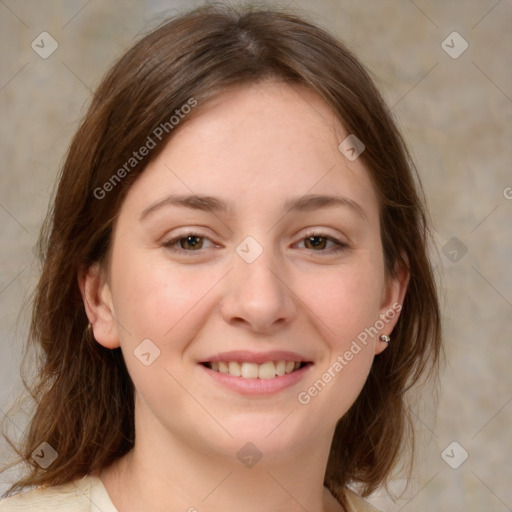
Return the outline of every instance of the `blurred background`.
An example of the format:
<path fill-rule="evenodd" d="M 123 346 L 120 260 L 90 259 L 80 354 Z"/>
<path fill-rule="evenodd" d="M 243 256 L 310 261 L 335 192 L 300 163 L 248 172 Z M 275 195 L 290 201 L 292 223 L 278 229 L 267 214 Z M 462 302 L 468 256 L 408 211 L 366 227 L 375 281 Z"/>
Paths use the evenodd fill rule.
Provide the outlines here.
<path fill-rule="evenodd" d="M 415 478 L 401 498 L 396 497 L 404 483 L 399 477 L 390 485 L 391 498 L 382 490 L 370 499 L 384 511 L 422 511 L 471 512 L 512 510 L 512 270 L 512 64 L 512 0 L 385 0 L 266 1 L 301 12 L 343 40 L 368 67 L 397 120 L 419 169 L 430 207 L 439 254 L 434 256 L 442 286 L 443 318 L 448 363 L 441 378 L 437 411 L 432 393 L 423 394 L 418 406 L 419 453 Z M 133 41 L 156 26 L 163 19 L 205 2 L 160 0 L 100 2 L 96 0 L 0 0 L 0 244 L 0 417 L 5 415 L 22 388 L 19 370 L 28 323 L 30 298 L 38 274 L 34 246 L 68 145 L 95 87 L 108 67 Z M 26 420 L 21 413 L 6 420 L 13 435 L 20 435 Z M 13 474 L 0 475 L 0 494 L 6 490 Z M 0 444 L 0 461 L 9 457 L 6 443 Z"/>

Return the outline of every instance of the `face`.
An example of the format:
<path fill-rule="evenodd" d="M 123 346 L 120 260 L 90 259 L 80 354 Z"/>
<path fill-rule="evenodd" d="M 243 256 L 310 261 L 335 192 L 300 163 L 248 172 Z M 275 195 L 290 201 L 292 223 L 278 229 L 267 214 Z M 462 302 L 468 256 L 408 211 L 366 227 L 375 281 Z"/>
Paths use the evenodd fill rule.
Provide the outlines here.
<path fill-rule="evenodd" d="M 136 412 L 140 427 L 208 452 L 232 457 L 248 441 L 270 456 L 299 451 L 331 437 L 337 420 L 350 408 L 363 386 L 375 356 L 387 346 L 378 336 L 392 331 L 405 289 L 402 281 L 385 277 L 377 198 L 361 158 L 350 162 L 337 147 L 349 135 L 329 108 L 310 91 L 272 82 L 236 88 L 214 99 L 178 130 L 160 155 L 150 163 L 126 195 L 116 223 L 108 266 L 102 276 L 90 271 L 83 289 L 95 295 L 86 305 L 97 341 L 111 349 L 120 345 L 136 390 Z"/>

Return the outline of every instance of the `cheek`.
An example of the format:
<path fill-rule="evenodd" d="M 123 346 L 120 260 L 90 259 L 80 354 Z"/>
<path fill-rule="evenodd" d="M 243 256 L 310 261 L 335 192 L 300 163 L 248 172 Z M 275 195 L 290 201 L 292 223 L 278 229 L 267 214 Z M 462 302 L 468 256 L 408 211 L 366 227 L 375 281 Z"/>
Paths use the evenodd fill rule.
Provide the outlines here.
<path fill-rule="evenodd" d="M 360 265 L 348 265 L 337 272 L 324 276 L 317 276 L 315 289 L 304 302 L 313 313 L 310 318 L 317 318 L 316 326 L 328 349 L 311 379 L 304 386 L 297 397 L 298 403 L 310 410 L 309 418 L 322 417 L 327 425 L 332 425 L 349 409 L 356 399 L 364 385 L 374 358 L 374 347 L 378 337 L 372 329 L 379 317 L 384 278 L 380 263 L 369 258 L 363 263 L 363 258 Z M 315 428 L 313 420 L 310 428 Z M 303 291 L 302 296 L 307 297 Z"/>
<path fill-rule="evenodd" d="M 182 380 L 183 353 L 211 314 L 212 305 L 208 294 L 219 279 L 217 272 L 198 272 L 190 267 L 181 266 L 179 270 L 162 257 L 151 259 L 144 254 L 136 255 L 133 250 L 130 257 L 113 262 L 112 285 L 119 338 L 128 371 L 144 407 L 148 406 L 157 415 L 164 414 L 170 402 L 185 410 L 188 398 L 178 383 Z"/>
<path fill-rule="evenodd" d="M 149 258 L 142 253 L 138 255 L 132 253 L 131 257 L 113 263 L 112 268 L 117 270 L 111 274 L 115 309 L 118 323 L 125 327 L 119 330 L 121 343 L 127 345 L 139 344 L 145 338 L 151 339 L 163 352 L 181 350 L 193 334 L 186 332 L 198 328 L 208 313 L 207 294 L 219 278 L 215 272 L 205 272 L 199 273 L 191 267 L 182 266 L 178 269 L 163 258 Z"/>
<path fill-rule="evenodd" d="M 374 325 L 379 315 L 384 283 L 382 265 L 368 256 L 367 258 L 360 258 L 358 264 L 342 266 L 335 272 L 330 269 L 316 275 L 313 283 L 308 279 L 303 278 L 299 293 L 300 297 L 318 320 L 318 325 L 332 350 L 341 351 L 365 329 Z"/>

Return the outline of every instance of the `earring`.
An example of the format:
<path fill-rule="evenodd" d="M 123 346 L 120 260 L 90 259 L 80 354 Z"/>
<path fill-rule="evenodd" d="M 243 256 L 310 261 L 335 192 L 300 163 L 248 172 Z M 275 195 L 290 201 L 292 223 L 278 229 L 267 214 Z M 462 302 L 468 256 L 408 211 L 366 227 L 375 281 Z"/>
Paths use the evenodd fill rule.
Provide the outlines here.
<path fill-rule="evenodd" d="M 390 336 L 384 334 L 380 336 L 380 340 L 386 343 L 386 344 L 390 344 L 389 343 L 391 340 Z"/>

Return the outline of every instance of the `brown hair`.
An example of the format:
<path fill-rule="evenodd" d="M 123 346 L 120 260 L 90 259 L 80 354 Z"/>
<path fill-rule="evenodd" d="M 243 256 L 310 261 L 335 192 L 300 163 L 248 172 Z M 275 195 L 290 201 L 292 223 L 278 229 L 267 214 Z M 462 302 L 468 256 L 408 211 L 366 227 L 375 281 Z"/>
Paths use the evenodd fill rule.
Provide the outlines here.
<path fill-rule="evenodd" d="M 11 487 L 9 494 L 32 485 L 58 485 L 100 470 L 130 450 L 134 442 L 134 390 L 119 348 L 109 351 L 96 342 L 87 330 L 88 321 L 77 281 L 79 270 L 103 259 L 111 241 L 112 226 L 127 190 L 172 135 L 168 119 L 193 98 L 199 106 L 231 86 L 269 79 L 305 86 L 321 97 L 335 112 L 349 133 L 355 134 L 367 147 L 360 157 L 366 165 L 379 198 L 383 252 L 388 276 L 405 266 L 410 270 L 410 280 L 401 316 L 394 330 L 392 345 L 374 360 L 370 375 L 354 405 L 338 422 L 325 475 L 325 485 L 343 502 L 343 490 L 349 482 L 359 483 L 365 496 L 387 481 L 399 457 L 410 421 L 405 392 L 423 376 L 436 374 L 441 346 L 440 319 L 435 281 L 427 254 L 428 226 L 421 189 L 407 150 L 389 112 L 367 72 L 346 47 L 323 30 L 296 15 L 273 10 L 207 6 L 172 19 L 139 41 L 115 64 L 99 86 L 82 123 L 74 137 L 61 174 L 55 201 L 40 235 L 42 272 L 36 292 L 29 341 L 42 348 L 42 365 L 32 395 L 36 401 L 36 410 L 19 452 L 30 473 Z M 144 161 L 131 166 L 114 185 L 111 180 L 163 122 L 168 128 Z M 44 471 L 31 458 L 32 451 L 44 440 L 58 451 L 58 459 Z"/>

